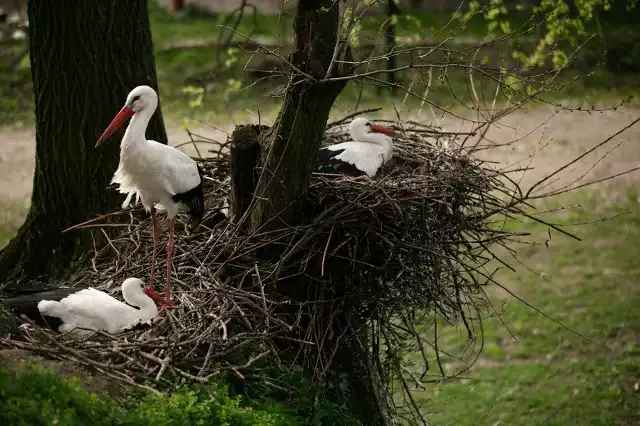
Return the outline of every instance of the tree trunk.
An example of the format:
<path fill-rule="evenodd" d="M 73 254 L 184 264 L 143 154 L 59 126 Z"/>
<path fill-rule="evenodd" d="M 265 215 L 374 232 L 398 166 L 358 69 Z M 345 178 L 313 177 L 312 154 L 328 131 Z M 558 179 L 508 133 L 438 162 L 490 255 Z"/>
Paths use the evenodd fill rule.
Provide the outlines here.
<path fill-rule="evenodd" d="M 92 249 L 90 233 L 82 230 L 60 233 L 65 229 L 96 214 L 116 209 L 123 200 L 117 192 L 106 188 L 117 166 L 119 153 L 118 140 L 107 141 L 100 149 L 94 149 L 95 142 L 124 103 L 129 91 L 140 84 L 157 88 L 155 64 L 146 0 L 70 0 L 56 2 L 55 7 L 47 0 L 29 0 L 28 5 L 30 53 L 35 102 L 36 128 L 36 167 L 31 204 L 26 220 L 16 236 L 0 254 L 0 282 L 16 277 L 59 276 L 81 254 Z M 159 108 L 150 123 L 147 136 L 164 143 L 167 139 Z"/>
<path fill-rule="evenodd" d="M 397 86 L 396 83 L 396 72 L 392 71 L 397 67 L 395 49 L 396 45 L 395 30 L 394 16 L 399 16 L 401 12 L 394 0 L 388 0 L 388 8 L 387 12 L 388 18 L 386 40 L 387 49 L 388 55 L 387 66 L 390 71 L 388 74 L 388 79 L 389 85 L 392 95 L 396 93 Z"/>
<path fill-rule="evenodd" d="M 251 229 L 274 228 L 294 224 L 300 220 L 300 200 L 308 185 L 310 174 L 316 163 L 316 153 L 320 146 L 331 107 L 344 87 L 346 82 L 316 83 L 302 75 L 298 75 L 289 82 L 284 103 L 274 124 L 262 138 L 262 149 L 259 172 L 260 176 L 255 192 L 257 197 L 251 215 Z M 339 22 L 339 3 L 328 0 L 315 1 L 309 0 L 299 0 L 294 24 L 295 34 L 295 45 L 290 60 L 297 68 L 318 80 L 324 78 L 329 68 L 333 55 L 337 37 L 337 26 Z M 334 72 L 339 71 L 336 65 Z"/>
<path fill-rule="evenodd" d="M 323 137 L 330 110 L 345 85 L 344 81 L 318 83 L 329 71 L 335 49 L 339 19 L 339 3 L 331 0 L 299 0 L 295 22 L 295 47 L 289 61 L 306 75 L 298 74 L 290 80 L 283 105 L 273 126 L 267 130 L 248 126 L 237 127 L 232 136 L 232 177 L 234 212 L 237 218 L 248 210 L 249 220 L 248 231 L 277 229 L 302 222 L 302 208 L 311 173 L 316 164 L 316 155 Z M 357 345 L 360 341 L 351 315 L 350 304 L 342 316 L 326 310 L 318 314 L 323 316 L 319 323 L 331 324 L 336 334 L 345 338 L 317 345 L 324 352 L 314 355 L 326 360 L 332 360 L 331 371 L 339 373 L 317 378 L 324 380 L 347 375 L 351 397 L 348 402 L 353 413 L 367 426 L 389 424 L 385 401 L 380 402 L 380 386 L 367 364 L 367 348 Z M 269 289 L 274 295 L 284 295 L 287 299 L 306 303 L 314 283 L 303 277 L 279 281 L 277 290 Z M 273 259 L 274 252 L 267 250 L 257 255 Z M 309 324 L 303 317 L 300 322 L 302 335 Z M 345 71 L 336 65 L 330 74 L 336 75 Z M 308 360 L 308 367 L 312 369 L 315 362 Z M 340 388 L 339 384 L 332 383 L 329 387 Z M 251 174 L 255 165 L 258 174 Z M 260 145 L 258 151 L 256 137 Z"/>

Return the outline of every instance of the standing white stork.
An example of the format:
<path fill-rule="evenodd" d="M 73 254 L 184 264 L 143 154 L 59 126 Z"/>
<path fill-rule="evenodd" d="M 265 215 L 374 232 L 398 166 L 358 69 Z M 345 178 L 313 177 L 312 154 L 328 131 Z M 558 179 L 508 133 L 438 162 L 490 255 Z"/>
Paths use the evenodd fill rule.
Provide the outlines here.
<path fill-rule="evenodd" d="M 374 124 L 366 118 L 359 117 L 352 120 L 349 127 L 350 135 L 353 140 L 321 148 L 318 152 L 318 171 L 324 173 L 338 173 L 353 176 L 359 176 L 365 174 L 370 177 L 374 177 L 382 165 L 392 158 L 393 150 L 392 136 L 397 136 L 396 132 L 387 127 Z"/>
<path fill-rule="evenodd" d="M 133 194 L 139 197 L 145 209 L 151 215 L 153 227 L 153 251 L 151 271 L 148 288 L 149 294 L 155 301 L 163 304 L 163 308 L 173 308 L 171 297 L 171 277 L 174 236 L 175 216 L 180 211 L 184 211 L 199 223 L 204 213 L 204 200 L 200 168 L 194 160 L 176 148 L 146 139 L 145 132 L 149 122 L 157 107 L 158 99 L 156 92 L 150 86 L 138 86 L 129 93 L 125 104 L 96 143 L 96 148 L 120 127 L 128 118 L 132 117 L 121 143 L 119 166 L 113 177 L 112 183 L 119 183 L 119 192 L 128 194 L 123 206 L 129 203 Z M 169 220 L 169 239 L 167 247 L 167 275 L 164 300 L 152 289 L 156 260 L 156 253 L 159 234 L 154 207 L 155 205 L 166 210 Z"/>
<path fill-rule="evenodd" d="M 127 278 L 122 285 L 122 294 L 126 304 L 112 297 L 106 293 L 90 287 L 70 294 L 58 301 L 52 300 L 40 300 L 36 307 L 43 316 L 59 318 L 63 323 L 57 328 L 59 332 L 63 333 L 73 330 L 78 327 L 91 330 L 103 330 L 113 334 L 119 333 L 140 323 L 145 323 L 157 316 L 158 310 L 154 301 L 149 294 L 150 290 L 143 290 L 143 281 L 137 278 Z M 138 309 L 128 305 L 139 307 Z"/>

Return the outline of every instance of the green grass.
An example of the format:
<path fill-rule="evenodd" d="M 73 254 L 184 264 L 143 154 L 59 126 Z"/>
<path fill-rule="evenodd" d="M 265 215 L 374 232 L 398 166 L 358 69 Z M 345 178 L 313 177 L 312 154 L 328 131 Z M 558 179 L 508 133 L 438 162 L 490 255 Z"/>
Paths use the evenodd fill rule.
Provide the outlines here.
<path fill-rule="evenodd" d="M 28 204 L 11 204 L 0 202 L 0 249 L 4 247 L 8 243 L 18 230 L 21 225 L 28 210 Z"/>
<path fill-rule="evenodd" d="M 0 363 L 0 425 L 57 425 L 61 426 L 84 425 L 158 425 L 289 426 L 307 424 L 356 426 L 361 423 L 354 419 L 341 402 L 334 402 L 335 395 L 323 391 L 315 392 L 311 380 L 296 367 L 284 362 L 279 367 L 266 366 L 256 378 L 249 377 L 242 379 L 221 377 L 206 384 L 177 384 L 171 388 L 164 388 L 164 395 L 156 395 L 141 389 L 121 389 L 116 383 L 105 381 L 99 373 L 86 376 L 83 370 L 56 367 L 33 356 L 17 364 L 10 359 L 7 365 Z M 307 421 L 312 411 L 315 417 L 311 423 Z"/>
<path fill-rule="evenodd" d="M 637 424 L 639 418 L 637 394 L 634 390 L 634 383 L 640 373 L 640 362 L 637 358 L 626 360 L 618 360 L 605 357 L 594 357 L 593 359 L 559 365 L 539 364 L 505 365 L 498 368 L 486 368 L 466 385 L 444 384 L 430 398 L 433 410 L 439 412 L 430 419 L 438 425 L 576 425 L 608 426 Z"/>
<path fill-rule="evenodd" d="M 189 4 L 182 12 L 170 12 L 150 1 L 149 6 L 154 43 L 158 50 L 169 44 L 186 40 L 216 40 L 222 26 L 231 27 L 234 19 L 229 14 L 210 12 Z M 252 12 L 246 10 L 237 27 L 237 31 L 242 34 L 254 37 L 261 37 L 276 38 L 280 27 L 280 33 L 288 32 L 293 23 L 293 14 L 285 11 L 281 17 L 268 15 L 263 15 L 258 13 L 254 16 Z"/>
<path fill-rule="evenodd" d="M 579 202 L 584 205 L 563 219 L 563 223 L 580 222 L 614 214 L 623 215 L 603 222 L 567 228 L 584 239 L 582 243 L 553 233 L 549 249 L 543 245 L 522 247 L 518 255 L 535 273 L 511 261 L 517 272 L 501 273 L 497 280 L 523 299 L 573 331 L 569 330 L 494 288 L 491 294 L 500 312 L 501 321 L 496 315 L 484 323 L 485 349 L 478 363 L 464 379 L 436 386 L 419 395 L 431 421 L 439 425 L 632 425 L 640 421 L 640 401 L 637 388 L 640 384 L 640 319 L 638 315 L 640 266 L 634 248 L 640 236 L 640 207 L 636 192 L 619 197 L 614 205 L 601 206 L 602 198 L 597 195 L 578 194 L 554 202 L 572 203 Z M 441 346 L 459 354 L 464 345 L 461 331 L 450 328 L 440 332 Z M 530 221 L 507 226 L 533 232 L 539 243 L 548 240 L 548 232 L 540 226 Z M 456 361 L 445 359 L 451 367 Z"/>
<path fill-rule="evenodd" d="M 228 14 L 206 11 L 194 6 L 188 6 L 181 12 L 170 12 L 150 2 L 150 13 L 154 34 L 154 42 L 162 46 L 187 39 L 201 39 L 212 40 L 217 39 L 219 29 L 223 26 L 230 26 L 231 19 Z M 470 20 L 461 32 L 456 20 L 452 22 L 452 13 L 435 10 L 428 10 L 405 7 L 402 15 L 398 16 L 395 22 L 396 36 L 400 39 L 415 37 L 416 33 L 424 37 L 433 34 L 436 39 L 458 34 L 477 37 L 486 35 L 486 24 L 483 18 L 478 16 Z M 237 28 L 238 33 L 253 37 L 275 39 L 279 33 L 288 43 L 293 41 L 292 27 L 295 16 L 295 9 L 283 9 L 281 16 L 255 13 L 246 9 L 242 19 Z M 361 19 L 360 28 L 361 42 L 366 42 L 373 38 L 385 35 L 380 31 L 387 19 L 386 15 L 371 14 Z M 527 16 L 514 14 L 510 18 L 515 26 L 522 26 L 527 20 Z"/>

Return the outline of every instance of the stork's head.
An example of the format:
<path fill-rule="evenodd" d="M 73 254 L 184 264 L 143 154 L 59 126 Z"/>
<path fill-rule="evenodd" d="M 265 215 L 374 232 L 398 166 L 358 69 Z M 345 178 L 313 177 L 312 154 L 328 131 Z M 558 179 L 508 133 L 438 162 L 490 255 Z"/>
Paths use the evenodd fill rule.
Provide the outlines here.
<path fill-rule="evenodd" d="M 137 294 L 139 295 L 144 293 L 144 285 L 143 281 L 137 278 L 127 278 L 122 285 L 122 292 L 130 294 Z"/>
<path fill-rule="evenodd" d="M 137 278 L 127 278 L 123 283 L 121 288 L 123 296 L 126 302 L 139 300 L 142 298 L 150 297 L 155 302 L 158 300 L 163 303 L 163 299 L 154 292 L 149 288 L 145 288 L 144 283 L 141 279 Z"/>
<path fill-rule="evenodd" d="M 156 92 L 150 86 L 138 86 L 131 91 L 127 97 L 125 106 L 130 108 L 135 113 L 147 109 L 154 109 L 157 107 L 158 99 Z"/>
<path fill-rule="evenodd" d="M 138 86 L 130 92 L 123 107 L 100 137 L 95 146 L 96 148 L 106 139 L 125 123 L 127 119 L 137 113 L 149 111 L 149 116 L 151 116 L 157 107 L 158 99 L 156 92 L 150 86 Z"/>
<path fill-rule="evenodd" d="M 391 129 L 387 127 L 374 124 L 369 120 L 363 117 L 358 117 L 351 121 L 349 129 L 352 137 L 354 141 L 360 141 L 365 142 L 369 140 L 368 136 L 373 133 L 383 134 L 389 136 L 398 136 L 398 134 Z"/>
<path fill-rule="evenodd" d="M 127 303 L 132 304 L 137 306 L 139 305 L 135 302 L 141 299 L 141 297 L 146 297 L 144 291 L 144 285 L 143 281 L 137 278 L 127 278 L 122 284 L 121 289 L 123 297 Z"/>

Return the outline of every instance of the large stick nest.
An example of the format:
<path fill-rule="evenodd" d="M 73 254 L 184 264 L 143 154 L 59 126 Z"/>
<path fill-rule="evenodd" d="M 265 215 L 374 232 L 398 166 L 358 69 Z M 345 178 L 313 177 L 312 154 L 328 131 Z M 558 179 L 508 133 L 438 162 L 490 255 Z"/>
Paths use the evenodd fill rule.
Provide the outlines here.
<path fill-rule="evenodd" d="M 180 309 L 164 312 L 150 328 L 137 329 L 115 336 L 97 332 L 92 338 L 79 340 L 36 327 L 26 327 L 21 340 L 5 339 L 4 344 L 40 351 L 54 357 L 71 359 L 129 384 L 140 384 L 143 378 L 156 388 L 178 377 L 201 381 L 229 372 L 242 377 L 292 344 L 317 358 L 318 374 L 325 372 L 332 356 L 324 353 L 328 341 L 337 341 L 340 330 L 325 322 L 329 315 L 348 317 L 373 351 L 375 368 L 383 375 L 420 382 L 416 375 L 400 364 L 404 350 L 423 354 L 427 370 L 428 359 L 438 355 L 437 341 L 429 346 L 427 334 L 415 330 L 421 314 L 464 324 L 471 339 L 475 338 L 474 324 L 485 301 L 482 286 L 492 279 L 483 266 L 492 259 L 491 245 L 504 245 L 513 235 L 491 225 L 490 216 L 519 213 L 504 173 L 473 157 L 456 135 L 447 134 L 434 127 L 408 122 L 393 122 L 403 137 L 395 141 L 394 158 L 375 179 L 313 174 L 307 196 L 307 223 L 296 227 L 252 233 L 245 232 L 220 212 L 231 193 L 229 155 L 225 145 L 216 151 L 214 158 L 199 161 L 204 171 L 207 214 L 197 230 L 178 225 L 174 259 L 174 297 Z M 84 270 L 72 279 L 72 286 L 92 286 L 118 295 L 120 283 L 127 277 L 147 278 L 150 271 L 152 242 L 151 223 L 139 205 L 123 212 L 108 224 L 93 223 L 82 226 L 107 237 L 109 243 L 97 249 Z M 328 125 L 326 144 L 347 139 L 345 119 Z"/>

